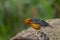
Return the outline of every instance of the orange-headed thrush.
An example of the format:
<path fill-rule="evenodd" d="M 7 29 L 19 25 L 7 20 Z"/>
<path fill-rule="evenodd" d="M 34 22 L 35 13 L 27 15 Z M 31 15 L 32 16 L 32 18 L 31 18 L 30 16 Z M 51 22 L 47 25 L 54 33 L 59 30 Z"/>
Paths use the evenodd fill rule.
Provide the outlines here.
<path fill-rule="evenodd" d="M 27 18 L 24 23 L 24 24 L 28 24 L 33 28 L 37 30 L 38 30 L 42 27 L 52 27 L 52 26 L 48 24 L 50 23 L 45 22 L 45 21 L 38 18 Z"/>

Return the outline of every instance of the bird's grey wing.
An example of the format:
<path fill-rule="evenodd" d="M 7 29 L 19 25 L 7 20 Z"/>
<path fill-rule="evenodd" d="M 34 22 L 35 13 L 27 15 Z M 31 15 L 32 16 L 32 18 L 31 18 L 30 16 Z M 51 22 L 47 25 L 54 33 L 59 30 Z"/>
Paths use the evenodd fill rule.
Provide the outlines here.
<path fill-rule="evenodd" d="M 39 24 L 40 19 L 36 18 L 31 18 L 31 21 L 34 23 Z"/>
<path fill-rule="evenodd" d="M 42 27 L 43 26 L 48 26 L 49 24 L 43 20 L 41 20 Z"/>
<path fill-rule="evenodd" d="M 44 25 L 42 20 L 41 20 L 38 18 L 31 18 L 31 21 L 34 23 L 38 24 L 42 26 Z"/>
<path fill-rule="evenodd" d="M 41 20 L 42 24 L 41 22 L 42 26 L 48 26 L 52 28 L 54 27 L 52 26 L 48 23 L 43 20 Z"/>
<path fill-rule="evenodd" d="M 41 20 L 38 18 L 31 18 L 31 20 L 32 22 L 40 25 L 45 27 L 46 26 L 53 27 L 50 25 L 48 25 L 50 24 L 44 21 L 45 20 Z"/>
<path fill-rule="evenodd" d="M 41 20 L 38 18 L 32 18 L 32 20 L 31 18 L 32 22 L 38 24 L 42 26 L 48 26 L 49 24 L 43 20 Z"/>

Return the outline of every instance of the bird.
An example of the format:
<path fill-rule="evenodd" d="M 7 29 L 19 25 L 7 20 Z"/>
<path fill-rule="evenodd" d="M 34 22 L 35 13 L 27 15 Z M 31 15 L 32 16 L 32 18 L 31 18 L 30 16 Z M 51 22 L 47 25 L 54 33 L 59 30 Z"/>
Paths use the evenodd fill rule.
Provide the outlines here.
<path fill-rule="evenodd" d="M 37 30 L 41 29 L 41 27 L 49 27 L 53 28 L 50 24 L 45 21 L 38 18 L 29 18 L 25 19 L 24 23 L 25 25 L 28 24 L 33 28 Z"/>
<path fill-rule="evenodd" d="M 40 31 L 41 27 L 49 27 L 53 28 L 53 26 L 52 26 L 48 23 L 45 21 L 38 18 L 29 18 L 25 19 L 24 23 L 25 25 L 29 24 L 30 26 L 36 30 L 40 30 L 36 33 L 40 35 L 37 36 L 43 37 L 43 40 L 49 40 L 49 37 L 45 34 L 43 33 L 45 32 Z M 42 35 L 41 36 L 41 34 L 42 34 Z"/>

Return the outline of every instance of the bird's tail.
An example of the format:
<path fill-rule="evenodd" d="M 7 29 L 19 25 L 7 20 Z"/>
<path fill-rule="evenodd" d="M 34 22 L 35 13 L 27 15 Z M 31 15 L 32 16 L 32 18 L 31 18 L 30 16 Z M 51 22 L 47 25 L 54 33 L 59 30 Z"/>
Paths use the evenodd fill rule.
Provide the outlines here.
<path fill-rule="evenodd" d="M 49 25 L 48 26 L 52 28 L 53 28 L 53 26 Z"/>

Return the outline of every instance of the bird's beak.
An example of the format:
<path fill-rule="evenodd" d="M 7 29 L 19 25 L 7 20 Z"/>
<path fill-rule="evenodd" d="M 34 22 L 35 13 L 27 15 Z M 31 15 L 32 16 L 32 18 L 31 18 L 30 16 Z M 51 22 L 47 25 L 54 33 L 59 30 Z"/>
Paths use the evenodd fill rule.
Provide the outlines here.
<path fill-rule="evenodd" d="M 24 22 L 24 27 L 26 27 L 27 23 Z"/>
<path fill-rule="evenodd" d="M 25 25 L 28 23 L 24 22 L 24 26 Z"/>

